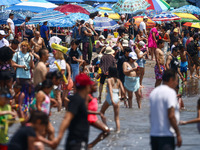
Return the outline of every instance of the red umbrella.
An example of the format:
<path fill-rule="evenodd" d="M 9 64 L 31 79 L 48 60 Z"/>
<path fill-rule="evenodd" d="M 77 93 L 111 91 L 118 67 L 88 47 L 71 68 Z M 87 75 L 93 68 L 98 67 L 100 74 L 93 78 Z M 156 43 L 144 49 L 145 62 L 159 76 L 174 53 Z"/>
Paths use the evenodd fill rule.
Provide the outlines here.
<path fill-rule="evenodd" d="M 54 8 L 56 9 L 53 9 L 64 13 L 68 12 L 75 13 L 83 13 L 89 15 L 90 14 L 87 10 L 82 7 L 78 5 L 68 4 L 64 5 Z"/>

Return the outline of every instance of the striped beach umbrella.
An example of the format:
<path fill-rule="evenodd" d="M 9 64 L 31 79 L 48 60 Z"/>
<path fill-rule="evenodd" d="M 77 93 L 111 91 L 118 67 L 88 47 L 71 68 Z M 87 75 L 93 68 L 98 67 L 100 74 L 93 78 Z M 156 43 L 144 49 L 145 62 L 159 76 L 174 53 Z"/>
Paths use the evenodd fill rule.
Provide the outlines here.
<path fill-rule="evenodd" d="M 45 0 L 22 0 L 22 2 L 7 8 L 5 9 L 8 10 L 27 10 L 29 11 L 38 13 L 44 11 L 51 10 L 57 7 L 58 6 Z"/>
<path fill-rule="evenodd" d="M 181 18 L 181 22 L 199 22 L 200 20 L 193 15 L 188 13 L 173 13 L 176 15 L 180 17 Z"/>
<path fill-rule="evenodd" d="M 155 15 L 152 20 L 155 21 L 170 21 L 177 20 L 181 20 L 181 18 L 174 14 L 169 12 L 163 12 L 163 13 Z"/>
<path fill-rule="evenodd" d="M 186 22 L 186 23 L 182 25 L 187 26 L 195 28 L 199 28 L 200 30 L 200 23 L 194 23 L 196 22 L 190 23 L 192 22 Z"/>
<path fill-rule="evenodd" d="M 7 6 L 15 4 L 22 2 L 19 0 L 1 0 L 0 3 L 0 5 L 9 5 Z"/>
<path fill-rule="evenodd" d="M 160 12 L 169 10 L 170 8 L 170 6 L 166 1 L 162 0 L 146 0 L 151 6 L 147 8 L 147 10 L 150 9 L 152 9 Z"/>
<path fill-rule="evenodd" d="M 113 30 L 119 27 L 118 23 L 115 21 L 109 18 L 105 17 L 95 17 L 94 22 L 96 23 L 94 24 L 95 30 L 102 31 L 105 29 L 112 29 Z"/>
<path fill-rule="evenodd" d="M 188 13 L 200 15 L 200 8 L 192 5 L 187 5 L 183 6 L 177 9 L 172 10 L 172 12 L 181 13 Z"/>

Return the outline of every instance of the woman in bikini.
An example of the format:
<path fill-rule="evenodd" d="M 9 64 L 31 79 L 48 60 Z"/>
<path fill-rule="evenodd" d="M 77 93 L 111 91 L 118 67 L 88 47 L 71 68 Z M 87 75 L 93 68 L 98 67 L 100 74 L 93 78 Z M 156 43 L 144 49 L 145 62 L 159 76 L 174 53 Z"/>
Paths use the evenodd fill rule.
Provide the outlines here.
<path fill-rule="evenodd" d="M 100 112 L 103 114 L 104 114 L 106 110 L 107 110 L 110 105 L 113 105 L 114 113 L 114 117 L 116 125 L 116 131 L 118 132 L 120 131 L 120 127 L 119 112 L 119 101 L 120 103 L 119 96 L 119 90 L 121 90 L 123 95 L 125 95 L 125 92 L 123 86 L 121 82 L 118 78 L 118 72 L 116 67 L 110 67 L 109 70 L 109 77 L 107 83 L 107 94 L 106 99 L 103 104 Z M 104 118 L 102 118 L 102 120 L 106 125 L 106 119 Z"/>

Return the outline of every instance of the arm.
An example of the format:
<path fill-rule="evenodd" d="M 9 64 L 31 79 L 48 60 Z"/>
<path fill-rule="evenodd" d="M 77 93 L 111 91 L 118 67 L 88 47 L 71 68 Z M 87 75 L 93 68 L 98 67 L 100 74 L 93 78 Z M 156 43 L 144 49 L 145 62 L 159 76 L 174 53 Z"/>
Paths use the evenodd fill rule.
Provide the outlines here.
<path fill-rule="evenodd" d="M 42 103 L 43 102 L 45 98 L 43 93 L 42 92 L 38 92 L 36 96 L 36 106 L 38 111 L 41 111 L 41 107 Z"/>
<path fill-rule="evenodd" d="M 43 37 L 42 39 L 42 47 L 45 48 L 46 48 L 46 47 Z M 51 45 L 50 44 L 50 46 L 51 46 Z"/>
<path fill-rule="evenodd" d="M 21 68 L 26 68 L 26 66 L 24 65 L 18 65 L 16 62 L 12 61 L 11 64 L 12 67 Z"/>
<path fill-rule="evenodd" d="M 92 36 L 92 33 L 88 33 L 87 30 L 84 30 L 84 34 L 87 36 Z"/>
<path fill-rule="evenodd" d="M 112 104 L 114 105 L 113 96 L 112 88 L 111 81 L 109 78 L 107 84 L 108 82 L 108 89 L 109 91 Z"/>
<path fill-rule="evenodd" d="M 90 27 L 93 32 L 97 35 L 98 35 L 94 28 L 92 24 L 89 24 Z"/>
<path fill-rule="evenodd" d="M 25 93 L 24 95 L 23 91 L 20 95 L 19 99 L 19 103 L 18 108 L 19 106 L 19 117 L 24 117 L 23 114 L 22 107 L 23 101 L 25 97 Z"/>
<path fill-rule="evenodd" d="M 48 35 L 48 31 L 45 31 L 45 33 L 47 40 L 49 40 Z"/>
<path fill-rule="evenodd" d="M 16 113 L 11 111 L 0 111 L 0 116 L 6 115 L 10 115 L 8 114 L 15 116 L 16 116 Z"/>
<path fill-rule="evenodd" d="M 182 144 L 182 141 L 179 129 L 177 123 L 175 116 L 175 111 L 174 107 L 172 107 L 168 109 L 168 117 L 171 125 L 175 131 L 176 132 L 177 140 L 177 145 L 179 148 Z"/>
<path fill-rule="evenodd" d="M 122 83 L 119 79 L 118 82 L 119 80 L 119 86 L 123 95 L 124 95 L 125 98 L 126 96 L 126 95 L 123 84 Z"/>
<path fill-rule="evenodd" d="M 127 70 L 127 66 L 125 61 L 123 64 L 123 72 L 125 75 L 128 74 L 133 71 L 137 71 L 137 68 L 133 68 L 129 70 Z"/>
<path fill-rule="evenodd" d="M 8 22 L 8 25 L 11 32 L 13 35 L 11 28 L 11 24 L 12 23 Z"/>
<path fill-rule="evenodd" d="M 152 37 L 153 35 L 153 39 L 157 42 L 155 34 L 155 32 L 153 32 Z"/>
<path fill-rule="evenodd" d="M 166 69 L 170 69 L 170 63 L 172 59 L 173 58 L 169 55 L 167 58 L 166 65 Z"/>
<path fill-rule="evenodd" d="M 34 150 L 35 148 L 34 147 L 34 143 L 36 140 L 36 138 L 31 136 L 28 136 L 28 150 Z"/>
<path fill-rule="evenodd" d="M 31 52 L 29 54 L 31 58 L 29 64 L 30 68 L 33 69 L 34 68 L 33 55 Z"/>
<path fill-rule="evenodd" d="M 68 63 L 66 63 L 66 68 L 68 75 L 68 83 L 71 78 L 71 71 L 70 67 Z"/>

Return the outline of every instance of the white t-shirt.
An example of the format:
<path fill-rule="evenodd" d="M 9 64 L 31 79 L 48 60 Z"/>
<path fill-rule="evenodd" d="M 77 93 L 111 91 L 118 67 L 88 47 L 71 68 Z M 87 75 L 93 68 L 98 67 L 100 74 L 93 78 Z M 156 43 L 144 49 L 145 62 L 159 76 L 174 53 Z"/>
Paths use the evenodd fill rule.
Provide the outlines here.
<path fill-rule="evenodd" d="M 0 40 L 0 48 L 1 48 L 5 46 L 9 46 L 9 42 L 4 38 Z"/>
<path fill-rule="evenodd" d="M 14 23 L 12 19 L 8 18 L 7 20 L 7 24 L 10 23 L 11 29 L 14 34 L 15 32 L 15 28 Z"/>
<path fill-rule="evenodd" d="M 143 21 L 142 21 L 139 26 L 140 31 L 141 31 L 145 30 L 146 33 L 146 25 Z M 144 34 L 144 33 L 143 32 L 143 34 Z"/>
<path fill-rule="evenodd" d="M 58 70 L 58 69 L 55 63 L 53 62 L 57 61 L 58 64 L 62 70 L 65 70 L 66 68 L 66 64 L 65 60 L 56 59 L 58 60 L 56 60 L 53 56 L 49 61 L 50 65 L 49 63 L 49 72 L 53 72 L 57 70 Z"/>
<path fill-rule="evenodd" d="M 174 47 L 177 47 L 173 44 L 171 47 L 171 54 L 172 52 Z"/>
<path fill-rule="evenodd" d="M 93 25 L 94 23 L 92 19 L 90 18 L 88 21 L 89 24 Z"/>
<path fill-rule="evenodd" d="M 153 136 L 161 136 L 159 137 L 166 136 L 175 136 L 175 132 L 173 128 L 171 127 L 170 122 L 168 118 L 168 109 L 169 109 L 174 106 L 175 112 L 176 121 L 179 122 L 180 115 L 179 112 L 179 106 L 177 98 L 177 94 L 176 94 L 175 90 L 166 85 L 160 85 L 151 92 L 150 97 L 150 122 L 151 126 L 150 135 Z"/>

